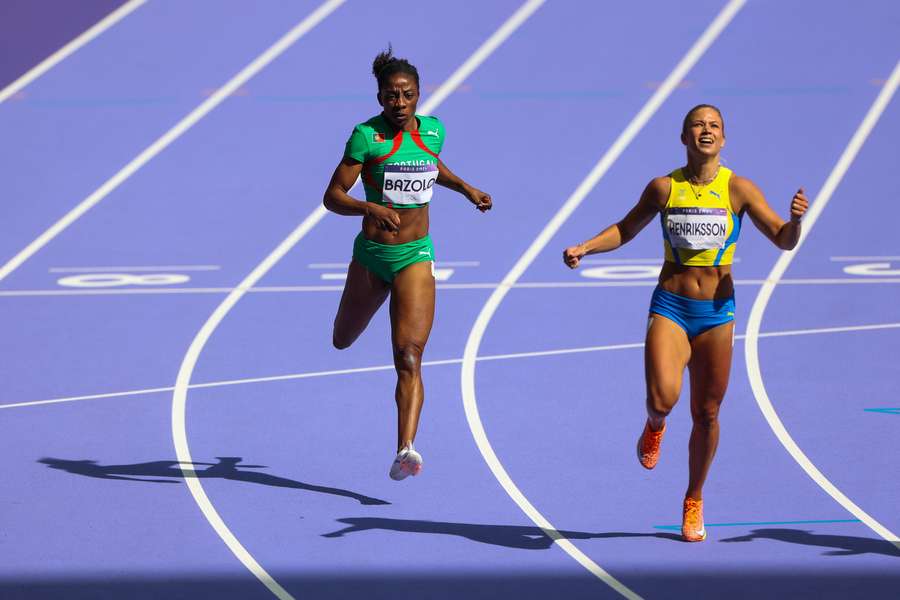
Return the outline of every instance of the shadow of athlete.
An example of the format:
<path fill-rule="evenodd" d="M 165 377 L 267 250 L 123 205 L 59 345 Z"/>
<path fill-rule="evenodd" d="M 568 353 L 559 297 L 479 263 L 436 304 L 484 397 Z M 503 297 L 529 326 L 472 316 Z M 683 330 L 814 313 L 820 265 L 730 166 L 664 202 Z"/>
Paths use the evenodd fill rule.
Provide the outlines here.
<path fill-rule="evenodd" d="M 750 534 L 721 540 L 723 542 L 747 542 L 759 539 L 769 539 L 804 545 L 828 548 L 834 548 L 834 550 L 822 553 L 823 555 L 834 556 L 844 556 L 864 554 L 869 553 L 889 556 L 900 557 L 900 550 L 885 540 L 880 539 L 838 535 L 816 534 L 810 531 L 782 528 L 754 529 Z"/>
<path fill-rule="evenodd" d="M 180 468 L 180 464 L 189 465 L 193 471 L 188 473 L 189 477 L 204 478 L 218 478 L 278 487 L 296 489 L 351 498 L 365 505 L 385 505 L 390 503 L 386 501 L 343 489 L 310 484 L 256 471 L 246 471 L 241 469 L 261 469 L 266 467 L 262 465 L 239 464 L 243 459 L 239 457 L 216 457 L 217 463 L 198 462 L 186 463 L 170 460 L 118 465 L 99 465 L 95 460 L 71 460 L 52 458 L 43 458 L 37 461 L 51 468 L 89 477 L 104 479 L 162 483 L 177 483 L 186 476 Z M 197 467 L 207 467 L 201 470 Z"/>
<path fill-rule="evenodd" d="M 539 527 L 529 526 L 492 525 L 379 518 L 346 518 L 336 520 L 349 526 L 321 536 L 328 538 L 342 537 L 347 534 L 376 529 L 410 533 L 453 535 L 482 543 L 511 548 L 534 550 L 542 550 L 550 548 L 554 542 Z M 566 539 L 596 539 L 626 537 L 649 537 L 682 541 L 681 537 L 675 534 L 663 533 L 639 533 L 617 532 L 594 533 L 570 531 L 559 531 Z"/>

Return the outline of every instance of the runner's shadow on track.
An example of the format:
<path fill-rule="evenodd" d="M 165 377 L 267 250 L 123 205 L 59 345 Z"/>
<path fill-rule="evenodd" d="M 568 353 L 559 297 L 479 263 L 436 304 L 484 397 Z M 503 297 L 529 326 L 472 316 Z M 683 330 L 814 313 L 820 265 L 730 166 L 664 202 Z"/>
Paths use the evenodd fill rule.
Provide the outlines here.
<path fill-rule="evenodd" d="M 822 554 L 829 556 L 844 556 L 864 554 L 879 554 L 896 557 L 900 557 L 900 550 L 885 540 L 852 536 L 817 534 L 810 531 L 783 528 L 752 529 L 751 534 L 719 540 L 723 542 L 747 542 L 759 539 L 768 539 L 804 545 L 835 549 Z"/>
<path fill-rule="evenodd" d="M 225 479 L 270 486 L 296 489 L 351 498 L 364 505 L 387 505 L 389 502 L 343 489 L 310 484 L 256 471 L 247 471 L 239 469 L 261 469 L 266 467 L 262 465 L 239 464 L 243 459 L 239 457 L 215 457 L 220 462 L 214 463 L 195 462 L 191 463 L 181 463 L 170 460 L 118 465 L 99 465 L 95 460 L 70 460 L 51 458 L 43 458 L 37 461 L 51 468 L 64 471 L 74 474 L 103 479 L 176 484 L 186 476 L 179 467 L 180 464 L 190 465 L 193 471 L 187 475 L 201 479 L 212 478 Z"/>
<path fill-rule="evenodd" d="M 541 550 L 551 548 L 553 541 L 540 528 L 532 526 L 491 525 L 380 518 L 344 518 L 336 521 L 349 525 L 345 529 L 321 535 L 327 538 L 342 537 L 347 534 L 370 530 L 386 530 L 407 533 L 417 533 L 459 536 L 477 542 L 511 548 Z M 595 533 L 568 531 L 559 531 L 563 536 L 570 540 L 636 537 L 645 537 L 683 541 L 679 535 L 664 533 L 641 533 L 613 532 Z"/>

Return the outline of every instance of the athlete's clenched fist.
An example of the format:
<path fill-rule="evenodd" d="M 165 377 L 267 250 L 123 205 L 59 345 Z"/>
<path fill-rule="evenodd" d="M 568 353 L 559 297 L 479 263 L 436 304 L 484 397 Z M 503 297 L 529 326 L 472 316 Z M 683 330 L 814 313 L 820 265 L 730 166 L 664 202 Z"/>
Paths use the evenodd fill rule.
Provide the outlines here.
<path fill-rule="evenodd" d="M 569 268 L 574 269 L 578 267 L 581 258 L 587 253 L 582 245 L 576 245 L 565 249 L 563 253 L 563 259 L 565 263 Z"/>
<path fill-rule="evenodd" d="M 805 195 L 803 188 L 801 187 L 794 195 L 791 202 L 790 212 L 792 221 L 800 221 L 810 205 Z"/>
<path fill-rule="evenodd" d="M 485 212 L 492 208 L 492 200 L 491 195 L 469 185 L 464 191 L 464 193 L 472 204 L 481 212 Z"/>

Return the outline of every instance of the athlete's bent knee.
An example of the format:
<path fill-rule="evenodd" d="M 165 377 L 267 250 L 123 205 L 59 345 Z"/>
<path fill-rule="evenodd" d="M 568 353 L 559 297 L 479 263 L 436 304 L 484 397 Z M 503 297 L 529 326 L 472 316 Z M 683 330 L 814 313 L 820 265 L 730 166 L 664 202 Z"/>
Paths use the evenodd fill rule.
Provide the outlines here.
<path fill-rule="evenodd" d="M 422 345 L 416 343 L 411 342 L 398 345 L 394 351 L 394 362 L 398 373 L 414 374 L 420 371 L 422 357 L 424 349 Z"/>
<path fill-rule="evenodd" d="M 697 410 L 692 411 L 692 420 L 695 425 L 706 429 L 710 429 L 718 424 L 719 405 L 706 405 Z"/>
<path fill-rule="evenodd" d="M 648 410 L 652 412 L 656 417 L 662 418 L 668 416 L 678 399 L 676 394 L 658 389 L 650 389 L 648 394 L 647 401 Z"/>

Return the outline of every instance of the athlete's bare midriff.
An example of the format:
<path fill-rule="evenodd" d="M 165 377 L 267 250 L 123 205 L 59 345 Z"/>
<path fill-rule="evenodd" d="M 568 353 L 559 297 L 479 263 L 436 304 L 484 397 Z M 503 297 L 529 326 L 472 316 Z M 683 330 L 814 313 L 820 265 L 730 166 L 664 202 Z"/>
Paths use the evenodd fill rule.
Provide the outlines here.
<path fill-rule="evenodd" d="M 362 230 L 365 238 L 378 243 L 389 245 L 393 245 L 407 243 L 424 237 L 429 232 L 429 217 L 428 204 L 422 207 L 414 208 L 395 209 L 400 218 L 400 227 L 398 231 L 388 231 L 378 228 L 374 220 L 367 217 L 363 218 Z"/>
<path fill-rule="evenodd" d="M 731 265 L 713 266 L 685 266 L 666 261 L 659 276 L 659 284 L 662 289 L 678 295 L 700 300 L 721 299 L 731 298 L 734 294 L 734 287 L 731 270 Z"/>

